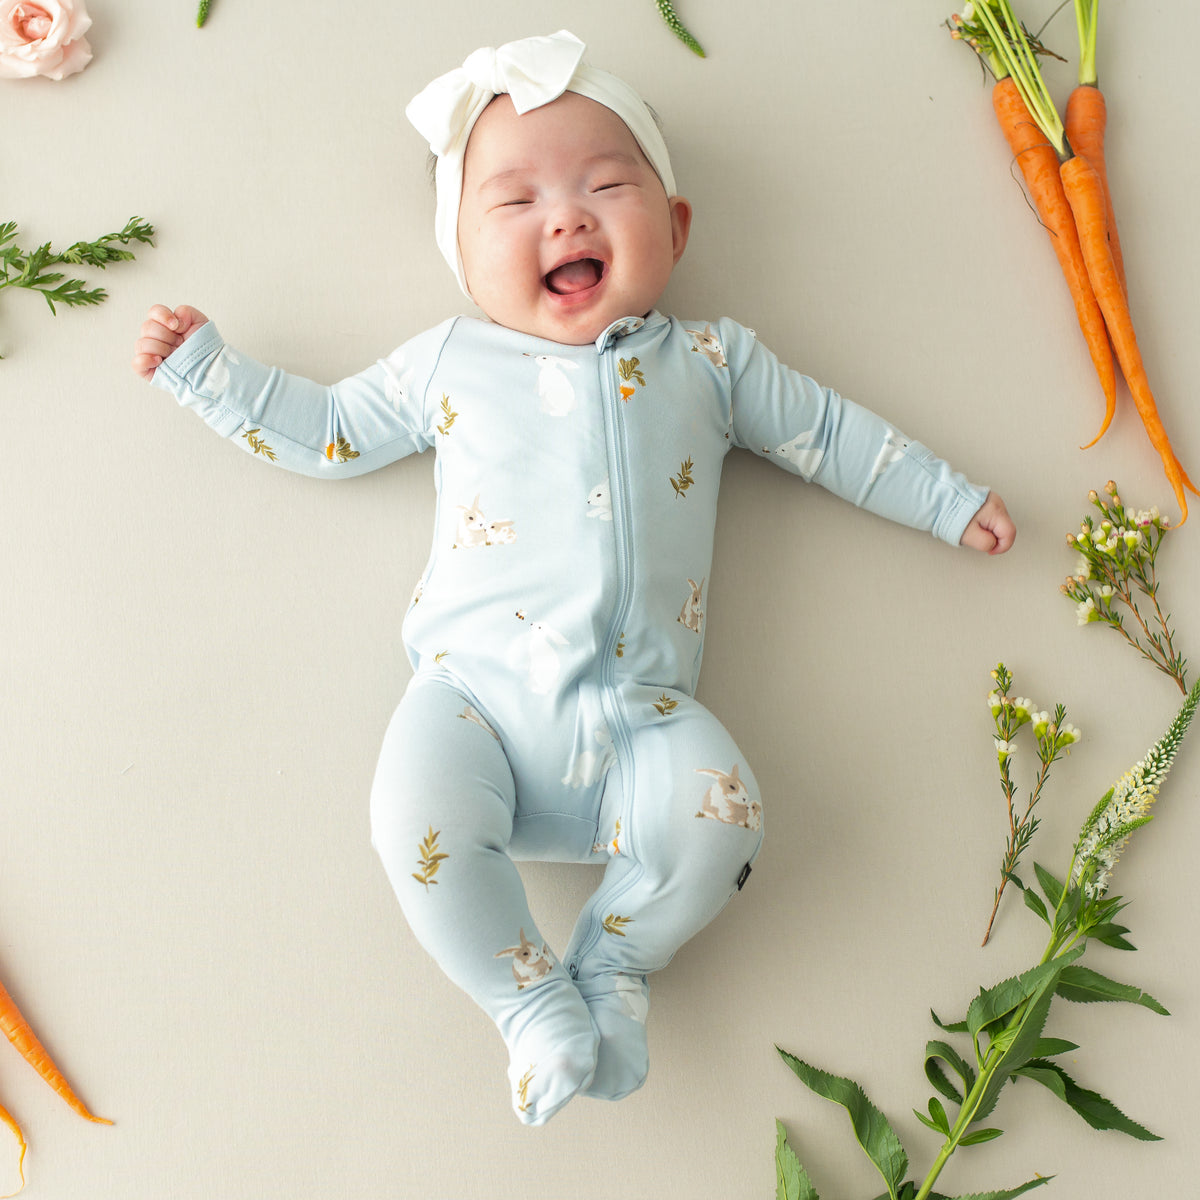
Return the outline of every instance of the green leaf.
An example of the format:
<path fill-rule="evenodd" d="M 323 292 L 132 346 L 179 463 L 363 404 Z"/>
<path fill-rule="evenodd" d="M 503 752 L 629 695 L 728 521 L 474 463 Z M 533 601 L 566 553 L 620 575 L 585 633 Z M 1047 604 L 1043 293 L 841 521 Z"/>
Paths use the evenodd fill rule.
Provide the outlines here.
<path fill-rule="evenodd" d="M 1046 906 L 1038 895 L 1030 888 L 1024 888 L 1023 893 L 1023 899 L 1026 906 L 1048 925 L 1052 924 Z"/>
<path fill-rule="evenodd" d="M 944 1135 L 946 1131 L 944 1130 L 930 1118 L 914 1108 L 913 1113 L 922 1124 L 933 1131 Z"/>
<path fill-rule="evenodd" d="M 1098 1130 L 1116 1130 L 1143 1141 L 1156 1141 L 1162 1139 L 1125 1115 L 1110 1101 L 1093 1091 L 1080 1087 L 1059 1065 L 1043 1060 L 1034 1060 L 1013 1073 L 1041 1083 L 1066 1103 L 1091 1126 Z"/>
<path fill-rule="evenodd" d="M 1082 947 L 1078 947 L 1068 954 L 1033 968 L 1016 977 L 1004 981 L 988 989 L 982 989 L 969 1007 L 967 1015 L 967 1031 L 975 1038 L 989 1026 L 1001 1021 L 1025 1002 L 1041 995 L 1049 983 L 1059 975 L 1068 961 L 1072 961 L 1082 953 Z"/>
<path fill-rule="evenodd" d="M 928 1200 L 1011 1200 L 1033 1189 L 1048 1183 L 1052 1180 L 1053 1176 L 1039 1177 L 1015 1188 L 992 1191 L 984 1193 L 974 1193 L 957 1197 L 946 1197 L 931 1192 Z"/>
<path fill-rule="evenodd" d="M 1092 927 L 1087 932 L 1087 936 L 1103 944 L 1119 950 L 1133 951 L 1137 948 L 1122 935 L 1129 932 L 1129 928 L 1110 922 L 1105 922 Z"/>
<path fill-rule="evenodd" d="M 995 1139 L 1003 1135 L 1003 1130 L 996 1128 L 987 1128 L 969 1133 L 962 1137 L 957 1144 L 961 1147 L 981 1144 Z"/>
<path fill-rule="evenodd" d="M 1057 980 L 1062 972 L 1083 953 L 1084 947 L 1080 946 L 1067 953 L 1022 975 L 1018 980 L 1027 992 L 1023 1012 L 1014 1012 L 1008 1027 L 996 1036 L 994 1045 L 1001 1048 L 1001 1056 L 992 1069 L 993 1073 L 982 1093 L 972 1118 L 972 1122 L 987 1116 L 995 1106 L 1000 1092 L 1016 1069 L 1028 1061 L 1041 1038 L 1043 1028 L 1054 997 Z M 1005 989 L 1010 996 L 1013 989 Z"/>
<path fill-rule="evenodd" d="M 908 1166 L 908 1158 L 898 1137 L 886 1118 L 867 1098 L 861 1087 L 849 1079 L 832 1075 L 812 1066 L 776 1047 L 784 1061 L 803 1083 L 818 1094 L 845 1107 L 850 1117 L 857 1140 L 883 1178 L 889 1195 L 895 1200 Z"/>
<path fill-rule="evenodd" d="M 785 1128 L 777 1118 L 777 1137 L 775 1161 L 777 1185 L 776 1200 L 820 1200 L 810 1178 L 796 1155 L 787 1142 Z"/>
<path fill-rule="evenodd" d="M 1057 994 L 1066 1000 L 1079 1003 L 1098 1002 L 1130 1002 L 1143 1006 L 1161 1015 L 1171 1015 L 1154 997 L 1134 986 L 1117 982 L 1085 967 L 1069 966 L 1062 972 L 1057 985 Z"/>
<path fill-rule="evenodd" d="M 937 1098 L 933 1096 L 928 1103 L 929 1117 L 926 1116 L 916 1109 L 912 1110 L 920 1122 L 929 1128 L 948 1137 L 951 1131 L 949 1121 L 943 1105 Z"/>
<path fill-rule="evenodd" d="M 1033 1055 L 1039 1058 L 1050 1058 L 1079 1048 L 1078 1044 L 1064 1039 L 1052 1038 L 1040 1038 L 1033 1047 Z"/>
<path fill-rule="evenodd" d="M 940 1028 L 947 1032 L 954 1033 L 964 1033 L 968 1032 L 967 1022 L 964 1020 L 952 1023 L 947 1023 L 942 1021 L 934 1010 L 930 1009 L 930 1014 L 933 1021 Z"/>
<path fill-rule="evenodd" d="M 1064 890 L 1064 883 L 1040 864 L 1035 862 L 1034 869 L 1041 887 L 1049 902 L 1051 908 L 1057 908 Z"/>
<path fill-rule="evenodd" d="M 955 1048 L 940 1040 L 930 1040 L 926 1047 L 925 1073 L 929 1081 L 941 1095 L 959 1104 L 974 1085 L 976 1077 L 974 1070 L 958 1052 Z M 943 1060 L 951 1066 L 962 1081 L 963 1087 L 961 1092 L 952 1084 L 938 1061 Z"/>

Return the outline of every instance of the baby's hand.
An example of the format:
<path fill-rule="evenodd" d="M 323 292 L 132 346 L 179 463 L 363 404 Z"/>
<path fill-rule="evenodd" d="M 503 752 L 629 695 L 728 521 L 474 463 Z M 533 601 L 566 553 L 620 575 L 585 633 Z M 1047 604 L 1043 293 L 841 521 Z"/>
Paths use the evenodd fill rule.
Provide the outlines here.
<path fill-rule="evenodd" d="M 179 306 L 174 312 L 162 305 L 155 305 L 150 310 L 140 330 L 141 335 L 135 344 L 135 354 L 132 361 L 133 370 L 144 379 L 149 380 L 153 377 L 156 367 L 209 319 L 204 314 L 188 306 Z"/>
<path fill-rule="evenodd" d="M 986 552 L 993 555 L 1006 552 L 1013 544 L 1016 534 L 1015 526 L 1002 499 L 990 491 L 984 503 L 974 516 L 960 539 L 960 545 Z"/>

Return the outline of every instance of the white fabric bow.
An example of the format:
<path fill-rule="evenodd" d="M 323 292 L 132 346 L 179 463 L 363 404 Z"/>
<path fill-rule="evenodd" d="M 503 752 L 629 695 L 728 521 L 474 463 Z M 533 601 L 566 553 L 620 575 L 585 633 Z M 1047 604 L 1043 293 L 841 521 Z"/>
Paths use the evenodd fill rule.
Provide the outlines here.
<path fill-rule="evenodd" d="M 464 141 L 479 114 L 495 95 L 508 92 L 519 115 L 557 99 L 568 86 L 581 61 L 586 45 L 564 29 L 556 34 L 511 42 L 496 49 L 487 47 L 475 50 L 460 67 L 434 80 L 408 104 L 406 115 L 439 157 L 453 150 L 460 140 Z"/>
<path fill-rule="evenodd" d="M 459 67 L 434 80 L 409 103 L 405 114 L 437 156 L 435 234 L 439 248 L 466 295 L 470 296 L 458 248 L 457 229 L 465 152 L 475 122 L 497 94 L 508 93 L 519 115 L 553 101 L 567 91 L 572 91 L 603 104 L 621 117 L 659 176 L 668 196 L 675 195 L 675 185 L 666 145 L 650 110 L 638 94 L 618 77 L 581 63 L 586 45 L 567 30 L 512 42 L 495 49 L 488 47 L 474 51 Z"/>

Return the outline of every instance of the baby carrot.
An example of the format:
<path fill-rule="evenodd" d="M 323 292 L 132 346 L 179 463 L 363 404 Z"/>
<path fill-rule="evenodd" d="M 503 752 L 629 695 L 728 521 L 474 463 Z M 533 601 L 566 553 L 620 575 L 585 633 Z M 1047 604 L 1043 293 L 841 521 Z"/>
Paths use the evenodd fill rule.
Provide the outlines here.
<path fill-rule="evenodd" d="M 42 1077 L 80 1116 L 97 1123 L 112 1124 L 109 1120 L 93 1115 L 73 1091 L 44 1048 L 2 984 L 0 982 L 0 1030 Z"/>
<path fill-rule="evenodd" d="M 27 1144 L 20 1128 L 15 1120 L 4 1107 L 0 1105 L 0 1124 L 6 1125 L 13 1133 L 18 1143 L 19 1148 L 18 1171 L 20 1179 L 20 1186 L 17 1190 L 18 1192 L 23 1188 L 25 1181 L 23 1170 L 23 1164 L 27 1148 Z M 7 1195 L 12 1196 L 18 1194 L 14 1192 Z"/>
<path fill-rule="evenodd" d="M 1067 138 L 1073 150 L 1093 167 L 1100 179 L 1104 195 L 1107 235 L 1119 281 L 1123 291 L 1127 291 L 1123 259 L 1107 177 L 1105 153 L 1105 138 L 1107 118 L 1106 99 L 1096 82 L 1076 86 L 1069 95 L 1065 113 L 1065 126 Z"/>
<path fill-rule="evenodd" d="M 1095 169 L 1082 157 L 1075 155 L 1063 162 L 1060 171 L 1064 190 L 1073 213 L 1090 279 L 1106 323 L 1115 353 L 1151 443 L 1159 454 L 1182 511 L 1180 524 L 1186 521 L 1188 510 L 1185 488 L 1199 495 L 1171 446 L 1150 387 L 1136 338 L 1127 300 L 1121 287 L 1107 235 L 1103 187 Z"/>
<path fill-rule="evenodd" d="M 1032 201 L 1043 224 L 1050 233 L 1052 244 L 1075 306 L 1077 318 L 1105 397 L 1106 409 L 1102 427 L 1089 446 L 1099 439 L 1107 429 L 1115 412 L 1116 385 L 1111 346 L 1104 316 L 1095 296 L 1081 248 L 1074 215 L 1064 193 L 1059 168 L 1059 154 L 1031 115 L 1012 77 L 1006 74 L 994 84 L 992 96 L 996 116 L 1024 178 Z"/>
<path fill-rule="evenodd" d="M 1069 97 L 1065 115 L 1066 136 L 1074 152 L 1087 160 L 1099 174 L 1104 188 L 1108 236 L 1118 275 L 1125 291 L 1125 275 L 1121 250 L 1106 171 L 1105 138 L 1107 119 L 1106 99 L 1099 87 L 1096 63 L 1099 0 L 1074 0 L 1079 45 L 1078 84 Z"/>

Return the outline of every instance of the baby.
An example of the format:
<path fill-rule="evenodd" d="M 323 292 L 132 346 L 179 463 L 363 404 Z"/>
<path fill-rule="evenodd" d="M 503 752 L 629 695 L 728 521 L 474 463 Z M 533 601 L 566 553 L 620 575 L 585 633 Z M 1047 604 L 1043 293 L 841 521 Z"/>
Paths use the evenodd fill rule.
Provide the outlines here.
<path fill-rule="evenodd" d="M 321 478 L 347 478 L 435 446 L 438 499 L 431 554 L 408 608 L 403 637 L 415 673 L 386 733 L 371 796 L 372 839 L 417 939 L 495 1022 L 508 1048 L 512 1102 L 523 1123 L 541 1125 L 576 1094 L 614 1100 L 640 1087 L 647 1076 L 647 977 L 713 919 L 745 882 L 763 837 L 763 803 L 753 775 L 727 731 L 694 698 L 702 651 L 719 479 L 726 453 L 744 448 L 871 511 L 993 555 L 1009 549 L 1016 531 L 1000 498 L 970 483 L 880 418 L 782 365 L 747 329 L 729 320 L 680 321 L 655 309 L 688 239 L 692 207 L 677 194 L 666 149 L 651 112 L 623 81 L 582 63 L 583 43 L 563 32 L 478 51 L 415 98 L 407 113 L 438 156 L 436 238 L 451 268 L 488 320 L 457 317 L 415 337 L 360 374 L 327 388 L 261 365 L 229 347 L 199 311 L 154 306 L 140 333 L 133 366 L 251 454 Z M 537 931 L 514 859 L 607 864 L 560 960 Z"/>

